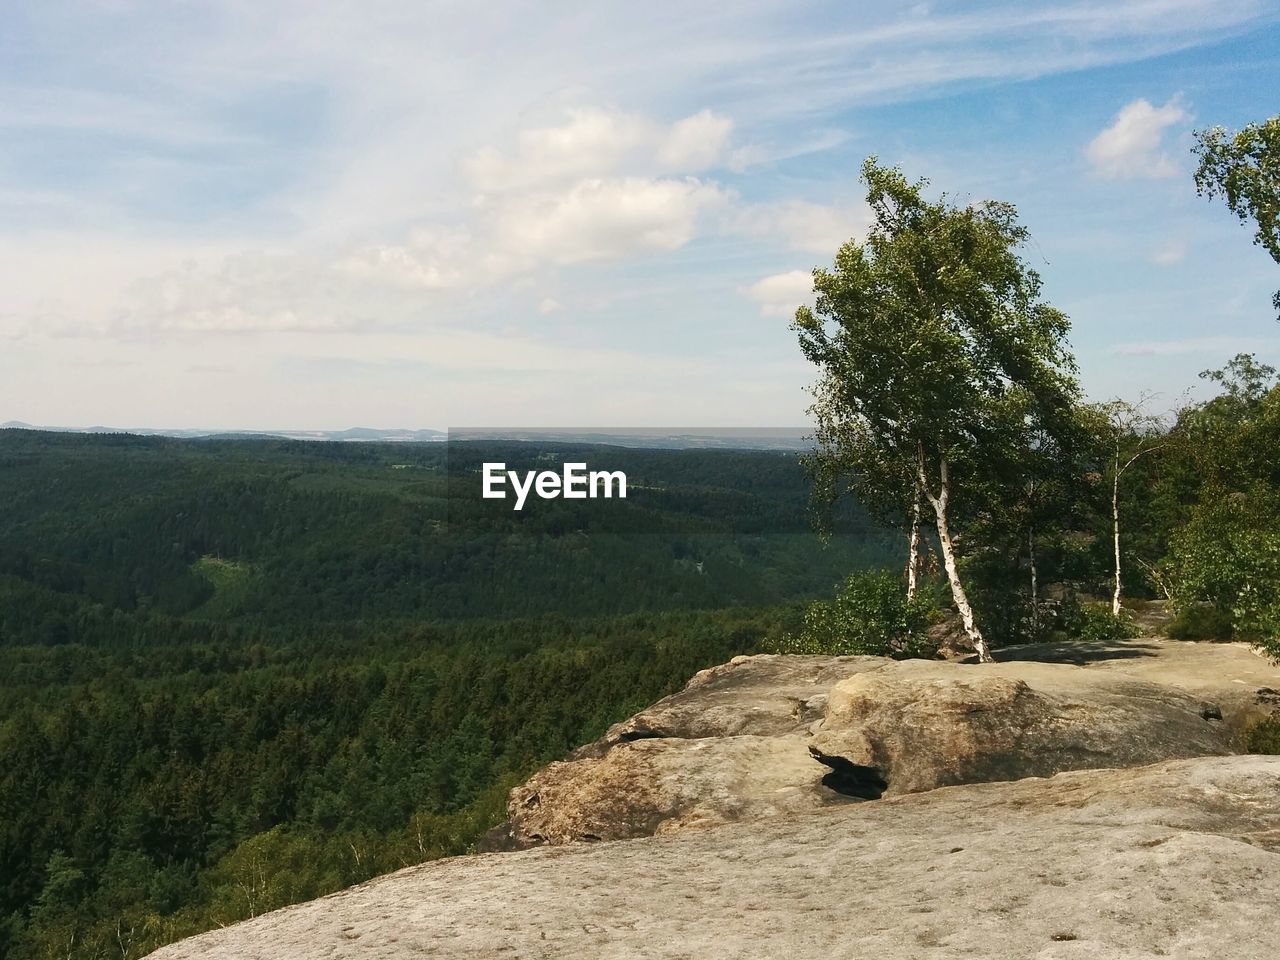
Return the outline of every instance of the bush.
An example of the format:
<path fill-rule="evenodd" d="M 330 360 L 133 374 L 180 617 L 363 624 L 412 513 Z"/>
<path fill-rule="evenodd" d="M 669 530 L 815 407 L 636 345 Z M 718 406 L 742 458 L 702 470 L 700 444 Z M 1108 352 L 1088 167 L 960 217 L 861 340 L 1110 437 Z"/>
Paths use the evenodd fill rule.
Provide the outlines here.
<path fill-rule="evenodd" d="M 1137 626 L 1123 611 L 1120 617 L 1115 616 L 1108 607 L 1096 604 L 1082 604 L 1076 603 L 1064 610 L 1063 626 L 1071 639 L 1098 642 L 1105 642 L 1136 637 L 1140 634 Z"/>
<path fill-rule="evenodd" d="M 901 580 L 889 570 L 858 572 L 847 579 L 831 602 L 816 601 L 805 611 L 803 629 L 797 634 L 789 634 L 773 644 L 773 653 L 891 656 L 897 658 L 928 657 L 936 654 L 936 645 L 929 641 L 927 630 L 936 603 L 922 592 L 908 602 Z"/>
<path fill-rule="evenodd" d="M 1233 635 L 1232 617 L 1229 613 L 1208 605 L 1190 605 L 1179 611 L 1175 619 L 1170 623 L 1167 632 L 1170 637 L 1181 640 L 1230 640 Z"/>
<path fill-rule="evenodd" d="M 1257 754 L 1280 755 L 1280 717 L 1273 715 L 1257 722 L 1250 726 L 1244 733 L 1245 752 Z"/>
<path fill-rule="evenodd" d="M 1230 620 L 1234 636 L 1253 639 L 1274 655 L 1280 653 L 1280 493 L 1259 485 L 1247 493 L 1215 491 L 1203 497 L 1188 523 L 1174 535 L 1165 565 L 1173 587 L 1173 598 L 1181 616 L 1207 603 Z"/>

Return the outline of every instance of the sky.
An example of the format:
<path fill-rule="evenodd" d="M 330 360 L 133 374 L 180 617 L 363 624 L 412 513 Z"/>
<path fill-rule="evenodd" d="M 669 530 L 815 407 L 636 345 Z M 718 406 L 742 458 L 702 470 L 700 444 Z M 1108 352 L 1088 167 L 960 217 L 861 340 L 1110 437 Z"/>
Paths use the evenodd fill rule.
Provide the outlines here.
<path fill-rule="evenodd" d="M 1191 131 L 1220 123 L 1233 128 L 1275 113 L 1280 71 L 1280 0 L 994 0 L 982 3 L 814 2 L 425 2 L 45 0 L 0 4 L 0 418 L 44 425 L 235 429 L 491 426 L 787 426 L 805 424 L 812 375 L 788 322 L 810 292 L 810 271 L 868 226 L 857 170 L 872 153 L 960 201 L 1010 200 L 1034 238 L 1023 254 L 1044 279 L 1044 296 L 1069 315 L 1083 386 L 1092 399 L 1149 395 L 1165 410 L 1204 390 L 1196 375 L 1244 350 L 1280 366 L 1280 329 L 1270 304 L 1280 271 L 1224 206 L 1195 195 Z"/>

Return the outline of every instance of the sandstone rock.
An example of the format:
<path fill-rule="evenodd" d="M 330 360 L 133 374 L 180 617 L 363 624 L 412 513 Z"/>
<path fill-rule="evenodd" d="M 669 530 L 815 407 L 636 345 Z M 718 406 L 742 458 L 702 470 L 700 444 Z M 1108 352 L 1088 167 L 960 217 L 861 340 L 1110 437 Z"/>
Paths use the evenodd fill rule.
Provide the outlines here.
<path fill-rule="evenodd" d="M 928 628 L 927 634 L 931 647 L 936 650 L 940 659 L 957 660 L 965 659 L 975 654 L 972 642 L 964 631 L 962 623 L 958 616 L 952 615 Z"/>
<path fill-rule="evenodd" d="M 679 692 L 656 703 L 610 729 L 600 741 L 577 750 L 570 759 L 601 755 L 618 743 L 648 738 L 671 738 L 688 739 L 744 735 L 775 736 L 802 732 L 823 715 L 827 690 L 839 680 L 865 670 L 877 669 L 885 662 L 883 658 L 867 656 L 843 656 L 771 655 L 741 656 L 698 673 Z"/>
<path fill-rule="evenodd" d="M 1071 772 L 1048 779 L 960 786 L 867 803 L 618 843 L 539 848 L 518 853 L 455 858 L 410 868 L 352 889 L 162 948 L 155 960 L 313 960 L 521 957 L 530 960 L 716 960 L 869 957 L 894 960 L 974 958 L 1244 960 L 1273 957 L 1280 927 L 1272 893 L 1280 887 L 1280 757 L 1235 756 L 1176 761 L 1136 769 Z"/>
<path fill-rule="evenodd" d="M 1068 770 L 1107 766 L 1137 766 L 1165 759 L 1234 753 L 1234 737 L 1221 723 L 1218 707 L 1177 688 L 1065 665 L 1018 662 L 977 666 L 944 662 L 904 661 L 838 681 L 829 694 L 827 714 L 812 744 L 818 751 L 879 769 L 891 793 L 915 792 L 948 785 L 1045 776 Z"/>
<path fill-rule="evenodd" d="M 953 784 L 1013 779 L 1102 766 L 1134 766 L 1166 759 L 1232 753 L 1235 740 L 1214 704 L 1183 688 L 1075 665 L 1017 662 L 982 665 L 860 657 L 839 658 L 762 656 L 741 658 L 698 675 L 685 689 L 611 729 L 604 738 L 541 771 L 511 793 L 506 847 L 621 839 L 845 804 L 880 796 L 879 780 L 888 794 L 915 792 Z"/>
<path fill-rule="evenodd" d="M 642 740 L 619 743 L 602 756 L 552 764 L 512 791 L 509 807 L 512 834 L 518 845 L 626 839 L 697 826 L 752 819 L 852 802 L 851 798 L 822 785 L 824 776 L 830 772 L 812 758 L 805 738 L 793 735 L 770 737 L 747 735 L 721 738 Z"/>
<path fill-rule="evenodd" d="M 1257 701 L 1257 690 L 1267 687 L 1280 687 L 1280 668 L 1249 645 L 1237 642 L 1219 643 L 1193 642 L 1144 637 L 1130 640 L 1085 642 L 1079 641 L 1031 645 L 999 651 L 1004 662 L 1025 661 L 1074 664 L 1095 671 L 1127 676 L 1181 689 L 1216 704 L 1222 709 L 1224 721 L 1235 731 L 1269 714 L 1269 707 Z"/>
<path fill-rule="evenodd" d="M 697 673 L 683 689 L 611 728 L 599 741 L 576 750 L 566 762 L 554 763 L 511 792 L 511 821 L 487 836 L 483 849 L 518 849 L 536 844 L 625 839 L 692 825 L 703 825 L 851 802 L 851 798 L 824 787 L 821 780 L 829 772 L 811 758 L 804 738 L 825 712 L 827 690 L 840 679 L 882 666 L 882 658 L 763 655 L 739 658 Z"/>

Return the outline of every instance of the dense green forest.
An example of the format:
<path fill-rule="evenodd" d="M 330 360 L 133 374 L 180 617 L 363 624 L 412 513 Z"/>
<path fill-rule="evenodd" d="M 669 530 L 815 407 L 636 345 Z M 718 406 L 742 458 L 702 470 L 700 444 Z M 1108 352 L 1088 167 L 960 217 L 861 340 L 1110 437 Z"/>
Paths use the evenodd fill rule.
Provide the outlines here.
<path fill-rule="evenodd" d="M 800 601 L 825 593 L 851 569 L 900 562 L 901 541 L 852 508 L 826 547 L 808 531 L 809 484 L 793 453 L 435 444 L 351 444 L 2 432 L 0 443 L 0 956 L 137 957 L 159 943 L 332 890 L 423 859 L 467 851 L 501 817 L 506 789 L 523 776 L 683 683 L 700 668 L 753 649 L 793 625 Z M 548 500 L 516 515 L 504 502 L 479 503 L 475 468 L 483 458 L 544 467 L 552 451 L 557 461 L 578 458 L 628 472 L 629 499 L 573 505 Z"/>

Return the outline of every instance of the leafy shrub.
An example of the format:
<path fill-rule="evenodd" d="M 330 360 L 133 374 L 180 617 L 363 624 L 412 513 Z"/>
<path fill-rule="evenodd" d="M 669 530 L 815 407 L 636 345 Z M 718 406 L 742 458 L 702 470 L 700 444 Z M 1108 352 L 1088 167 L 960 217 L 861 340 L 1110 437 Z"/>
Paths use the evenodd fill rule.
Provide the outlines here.
<path fill-rule="evenodd" d="M 1184 607 L 1170 624 L 1167 631 L 1170 637 L 1181 640 L 1230 640 L 1233 635 L 1232 619 L 1229 613 L 1212 606 L 1198 604 Z"/>
<path fill-rule="evenodd" d="M 1120 617 L 1115 616 L 1108 607 L 1096 604 L 1074 603 L 1063 611 L 1063 626 L 1071 639 L 1098 642 L 1105 642 L 1136 637 L 1140 634 L 1137 626 L 1123 611 Z"/>
<path fill-rule="evenodd" d="M 891 656 L 897 658 L 928 657 L 937 652 L 926 632 L 936 605 L 923 591 L 908 602 L 901 580 L 889 570 L 857 572 L 846 580 L 832 601 L 816 601 L 805 611 L 803 627 L 799 633 L 787 635 L 773 644 L 773 652 L 810 654 Z"/>
<path fill-rule="evenodd" d="M 1223 494 L 1220 490 L 1205 496 L 1186 525 L 1174 535 L 1165 565 L 1172 584 L 1174 602 L 1181 615 L 1206 602 L 1231 621 L 1234 635 L 1254 639 L 1272 654 L 1280 653 L 1280 495 L 1260 485 L 1248 493 Z"/>
<path fill-rule="evenodd" d="M 1257 754 L 1280 755 L 1280 716 L 1273 715 L 1255 723 L 1246 730 L 1244 735 L 1245 751 L 1249 753 Z"/>

